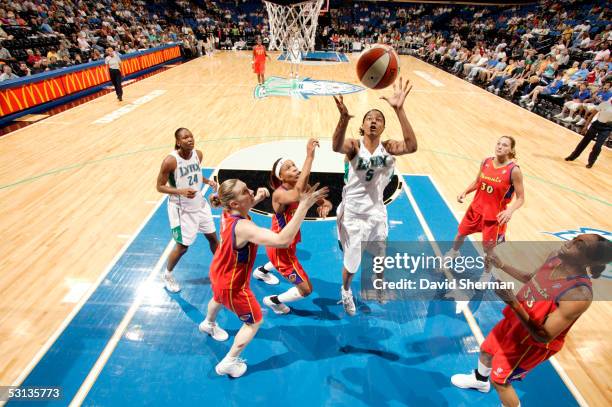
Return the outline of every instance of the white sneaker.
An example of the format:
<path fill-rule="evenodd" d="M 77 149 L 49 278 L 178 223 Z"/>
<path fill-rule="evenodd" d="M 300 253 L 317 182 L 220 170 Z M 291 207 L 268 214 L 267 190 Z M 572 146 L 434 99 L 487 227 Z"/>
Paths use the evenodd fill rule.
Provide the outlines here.
<path fill-rule="evenodd" d="M 162 279 L 167 290 L 172 293 L 176 293 L 180 291 L 181 289 L 179 285 L 175 279 L 174 278 L 172 274 L 166 271 L 162 275 Z"/>
<path fill-rule="evenodd" d="M 559 119 L 563 119 L 563 117 L 564 117 L 562 113 L 558 113 L 560 114 L 554 115 L 554 118 Z"/>
<path fill-rule="evenodd" d="M 500 91 L 500 89 L 496 88 L 495 87 L 494 93 L 497 95 L 499 95 Z"/>
<path fill-rule="evenodd" d="M 352 292 L 349 288 L 348 292 L 341 288 L 341 300 L 337 303 L 342 303 L 343 306 L 346 313 L 350 316 L 354 316 L 356 313 L 356 308 Z"/>
<path fill-rule="evenodd" d="M 581 116 L 576 116 L 572 119 L 572 123 L 576 123 L 580 121 L 581 120 Z"/>
<path fill-rule="evenodd" d="M 228 375 L 234 378 L 240 377 L 245 373 L 247 369 L 246 360 L 242 359 L 238 357 L 226 357 L 222 360 L 216 365 L 215 370 L 218 375 Z"/>
<path fill-rule="evenodd" d="M 215 323 L 204 320 L 203 322 L 199 324 L 199 331 L 207 334 L 211 336 L 215 340 L 220 342 L 225 341 L 229 338 L 229 334 L 222 328 Z"/>
<path fill-rule="evenodd" d="M 531 96 L 527 95 L 524 95 L 519 98 L 522 100 L 526 100 Z"/>
<path fill-rule="evenodd" d="M 290 312 L 290 308 L 286 305 L 282 303 L 278 304 L 275 303 L 270 300 L 272 296 L 268 296 L 263 299 L 264 304 L 273 310 L 275 314 L 277 314 L 281 315 L 286 314 Z"/>
<path fill-rule="evenodd" d="M 576 124 L 577 126 L 581 126 L 585 124 L 586 120 L 583 118 L 581 118 Z"/>
<path fill-rule="evenodd" d="M 265 270 L 263 266 L 259 267 L 253 271 L 253 277 L 258 280 L 262 281 L 267 284 L 270 285 L 278 285 L 280 282 L 278 278 L 270 272 L 266 272 L 262 271 Z"/>
<path fill-rule="evenodd" d="M 474 370 L 469 374 L 456 374 L 451 377 L 451 383 L 457 387 L 467 389 L 465 388 L 475 389 L 481 392 L 486 393 L 490 391 L 490 381 L 481 381 L 476 378 Z"/>
<path fill-rule="evenodd" d="M 572 123 L 574 120 L 574 118 L 570 116 L 567 116 L 567 117 L 560 119 L 564 122 L 568 123 Z"/>

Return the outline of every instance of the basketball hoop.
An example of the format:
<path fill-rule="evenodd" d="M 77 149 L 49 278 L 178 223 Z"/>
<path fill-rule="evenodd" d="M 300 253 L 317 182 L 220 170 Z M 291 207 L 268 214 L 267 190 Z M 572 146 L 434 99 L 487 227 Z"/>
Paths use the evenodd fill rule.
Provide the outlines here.
<path fill-rule="evenodd" d="M 297 3 L 281 4 L 277 1 L 276 2 L 263 0 L 267 9 L 270 25 L 270 35 L 269 50 L 277 50 L 286 51 L 289 39 L 293 36 L 297 36 L 303 48 L 302 52 L 314 51 L 316 30 L 319 15 L 323 4 L 325 0 L 311 0 Z M 285 0 L 281 3 L 288 3 Z"/>

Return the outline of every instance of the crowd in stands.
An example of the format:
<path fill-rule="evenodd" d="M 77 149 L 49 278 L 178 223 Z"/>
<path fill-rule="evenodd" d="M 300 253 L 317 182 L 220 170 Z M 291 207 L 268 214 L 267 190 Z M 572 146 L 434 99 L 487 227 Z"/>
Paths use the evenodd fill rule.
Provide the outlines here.
<path fill-rule="evenodd" d="M 213 48 L 233 48 L 235 43 L 254 37 L 255 33 L 267 36 L 267 26 L 264 22 L 264 12 L 261 2 L 247 2 L 199 0 L 195 2 L 163 0 L 148 1 L 112 0 L 17 0 L 13 1 L 1 0 L 0 8 L 0 82 L 61 68 L 104 59 L 105 48 L 111 47 L 123 54 L 144 50 L 166 44 L 178 43 L 181 47 L 183 55 L 188 58 L 200 55 Z"/>
<path fill-rule="evenodd" d="M 612 97 L 610 86 L 612 81 L 610 51 L 612 40 L 609 2 L 579 1 L 548 1 L 537 5 L 496 7 L 432 5 L 411 5 L 392 3 L 379 3 L 375 6 L 364 2 L 332 8 L 328 22 L 321 27 L 320 43 L 325 48 L 348 51 L 359 50 L 370 43 L 388 43 L 400 52 L 417 56 L 488 90 L 576 130 L 582 130 L 587 115 L 598 104 Z"/>
<path fill-rule="evenodd" d="M 330 11 L 319 17 L 316 48 L 350 51 L 360 50 L 372 43 L 388 43 L 401 53 L 412 54 L 536 112 L 579 128 L 585 122 L 584 117 L 595 105 L 610 98 L 612 29 L 608 4 L 604 1 L 548 1 L 534 5 L 512 6 L 488 6 L 332 1 Z M 263 4 L 257 0 L 138 1 L 84 0 L 28 0 L 11 1 L 3 0 L 0 4 L 0 41 L 1 81 L 104 58 L 104 48 L 112 47 L 125 54 L 169 43 L 180 43 L 185 58 L 200 55 L 214 49 L 247 49 L 255 43 L 256 36 L 261 36 L 267 44 L 269 24 Z"/>

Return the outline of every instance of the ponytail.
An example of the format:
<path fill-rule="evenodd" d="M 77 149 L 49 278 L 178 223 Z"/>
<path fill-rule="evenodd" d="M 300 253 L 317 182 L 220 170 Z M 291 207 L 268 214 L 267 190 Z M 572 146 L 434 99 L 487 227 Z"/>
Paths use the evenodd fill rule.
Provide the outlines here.
<path fill-rule="evenodd" d="M 212 194 L 209 199 L 210 203 L 213 208 L 217 208 L 221 207 L 222 203 L 218 195 L 216 194 Z"/>
<path fill-rule="evenodd" d="M 238 179 L 228 179 L 221 183 L 216 194 L 212 194 L 209 199 L 212 207 L 217 208 L 223 207 L 225 209 L 230 209 L 230 202 L 236 198 L 234 191 Z"/>

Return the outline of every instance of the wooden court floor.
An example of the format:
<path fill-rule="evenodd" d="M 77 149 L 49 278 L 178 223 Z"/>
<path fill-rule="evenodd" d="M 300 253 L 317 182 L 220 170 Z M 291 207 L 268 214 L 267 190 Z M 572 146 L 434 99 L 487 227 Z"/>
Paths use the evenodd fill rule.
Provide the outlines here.
<path fill-rule="evenodd" d="M 280 97 L 258 100 L 252 97 L 256 79 L 251 70 L 249 54 L 228 52 L 200 58 L 127 86 L 122 104 L 109 94 L 0 138 L 0 223 L 4 238 L 0 250 L 0 385 L 10 385 L 22 378 L 45 345 L 95 283 L 161 198 L 154 185 L 162 159 L 172 149 L 174 129 L 187 126 L 195 135 L 197 146 L 204 151 L 204 165 L 214 167 L 231 153 L 250 145 L 286 139 L 331 138 L 339 114 L 331 97 L 315 97 L 305 101 Z M 578 135 L 470 84 L 411 57 L 401 57 L 401 72 L 415 84 L 405 106 L 418 138 L 419 152 L 399 159 L 400 172 L 431 175 L 459 216 L 468 208 L 453 199 L 475 178 L 481 158 L 492 155 L 497 137 L 510 134 L 517 139 L 518 161 L 525 175 L 526 205 L 513 216 L 507 238 L 514 241 L 538 241 L 554 239 L 542 233 L 589 227 L 612 231 L 612 173 L 611 152 L 605 148 L 593 169 L 585 169 L 587 150 L 579 160 L 568 164 L 563 160 L 580 140 Z M 609 323 L 612 304 L 598 301 L 576 324 L 558 360 L 590 405 L 612 405 L 612 391 L 607 378 L 612 376 L 612 329 Z M 380 108 L 387 117 L 386 137 L 401 137 L 398 121 L 385 102 L 378 99 L 384 92 L 368 91 L 345 96 L 345 102 L 354 117 L 349 126 L 349 134 L 356 138 L 362 115 L 370 108 Z M 354 56 L 348 64 L 302 67 L 301 75 L 313 78 L 356 83 Z M 288 76 L 288 65 L 274 60 L 268 63 L 266 75 Z"/>

